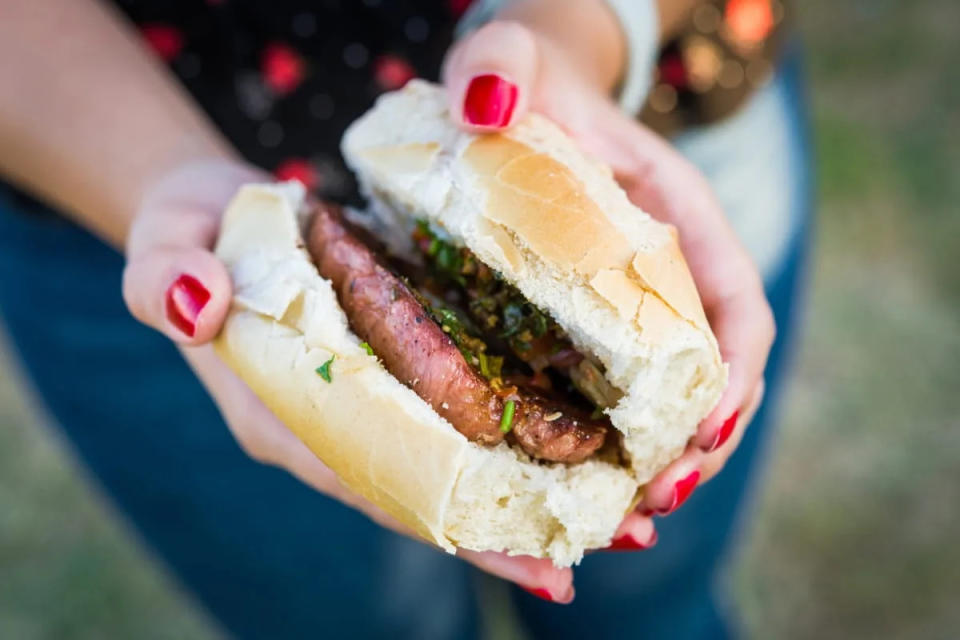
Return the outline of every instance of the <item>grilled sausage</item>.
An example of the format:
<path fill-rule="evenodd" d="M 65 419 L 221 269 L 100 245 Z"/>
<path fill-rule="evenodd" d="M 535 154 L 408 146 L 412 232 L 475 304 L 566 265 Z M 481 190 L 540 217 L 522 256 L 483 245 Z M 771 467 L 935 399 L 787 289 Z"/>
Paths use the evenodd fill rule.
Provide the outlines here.
<path fill-rule="evenodd" d="M 320 205 L 315 213 L 308 236 L 308 249 L 321 275 L 332 282 L 353 331 L 370 345 L 392 375 L 412 389 L 469 440 L 486 445 L 495 445 L 505 439 L 500 424 L 506 402 L 466 360 L 453 341 L 430 316 L 405 283 L 379 263 L 374 252 L 349 230 L 335 207 Z M 515 393 L 512 433 L 521 447 L 531 456 L 548 461 L 577 462 L 587 458 L 603 444 L 607 428 L 603 420 L 592 420 L 567 404 L 522 388 Z"/>

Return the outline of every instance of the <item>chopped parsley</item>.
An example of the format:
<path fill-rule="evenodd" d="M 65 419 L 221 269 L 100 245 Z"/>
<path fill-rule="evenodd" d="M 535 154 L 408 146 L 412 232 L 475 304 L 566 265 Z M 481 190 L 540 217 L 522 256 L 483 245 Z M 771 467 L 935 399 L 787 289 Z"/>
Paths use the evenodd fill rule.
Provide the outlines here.
<path fill-rule="evenodd" d="M 505 405 L 500 422 L 500 430 L 504 433 L 509 433 L 512 428 L 513 419 L 515 411 L 515 402 L 512 400 L 508 400 Z"/>
<path fill-rule="evenodd" d="M 365 341 L 360 343 L 360 347 L 364 349 L 368 355 L 372 355 L 371 356 L 375 355 L 373 350 L 371 346 L 370 346 L 368 342 Z"/>
<path fill-rule="evenodd" d="M 481 331 L 485 331 L 505 340 L 514 352 L 524 361 L 537 340 L 545 345 L 554 342 L 568 342 L 562 329 L 545 314 L 530 302 L 498 273 L 480 262 L 468 249 L 456 246 L 437 234 L 426 220 L 417 220 L 413 238 L 418 248 L 424 255 L 433 275 L 439 280 L 440 284 L 456 283 L 467 297 L 465 306 L 473 322 Z M 457 331 L 454 323 L 448 323 L 451 335 Z"/>
<path fill-rule="evenodd" d="M 332 382 L 332 377 L 331 373 L 330 368 L 335 358 L 335 355 L 314 370 L 315 372 L 328 383 Z"/>
<path fill-rule="evenodd" d="M 538 372 L 549 366 L 571 377 L 572 366 L 578 363 L 569 357 L 553 363 L 551 357 L 568 350 L 582 359 L 562 327 L 547 314 L 530 301 L 499 272 L 480 261 L 468 248 L 455 245 L 445 233 L 432 227 L 427 220 L 419 219 L 411 236 L 415 246 L 422 255 L 426 269 L 420 286 L 433 295 L 431 302 L 419 298 L 431 317 L 453 341 L 468 363 L 496 389 L 504 387 L 503 371 L 505 366 L 511 374 L 525 375 L 516 366 L 524 364 Z M 573 385 L 597 407 L 599 398 L 604 398 L 604 406 L 612 406 L 602 394 L 592 392 L 606 383 L 601 370 L 593 366 L 589 380 L 586 374 L 574 377 Z M 506 361 L 503 355 L 492 355 L 490 351 L 506 352 L 511 359 Z M 500 428 L 510 431 L 511 416 Z M 445 309 L 447 303 L 455 306 Z M 509 380 L 519 379 L 514 375 Z"/>

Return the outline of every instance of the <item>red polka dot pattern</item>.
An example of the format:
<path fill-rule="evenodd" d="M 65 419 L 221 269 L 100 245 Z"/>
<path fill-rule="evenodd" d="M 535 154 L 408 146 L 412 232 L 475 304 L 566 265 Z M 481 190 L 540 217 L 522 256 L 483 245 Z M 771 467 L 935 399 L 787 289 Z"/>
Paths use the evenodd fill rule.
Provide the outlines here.
<path fill-rule="evenodd" d="M 261 59 L 261 71 L 266 85 L 279 95 L 287 95 L 296 89 L 302 82 L 305 74 L 305 65 L 299 54 L 289 45 L 282 43 L 273 43 L 264 48 Z"/>
<path fill-rule="evenodd" d="M 185 41 L 183 34 L 178 28 L 171 25 L 156 23 L 141 25 L 141 32 L 145 40 L 151 48 L 162 60 L 169 62 L 173 60 L 180 54 L 184 47 Z"/>
<path fill-rule="evenodd" d="M 402 87 L 410 80 L 416 77 L 416 71 L 411 64 L 401 57 L 393 54 L 386 54 L 378 58 L 374 63 L 374 77 L 379 86 L 385 91 L 398 89 Z"/>

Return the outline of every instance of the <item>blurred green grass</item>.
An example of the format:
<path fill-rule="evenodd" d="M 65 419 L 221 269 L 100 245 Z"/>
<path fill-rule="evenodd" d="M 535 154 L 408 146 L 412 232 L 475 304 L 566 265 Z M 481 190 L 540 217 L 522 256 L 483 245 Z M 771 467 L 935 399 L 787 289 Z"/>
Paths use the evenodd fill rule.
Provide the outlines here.
<path fill-rule="evenodd" d="M 803 344 L 760 504 L 736 566 L 734 587 L 753 638 L 955 638 L 960 621 L 960 546 L 960 414 L 960 269 L 955 262 L 960 245 L 960 58 L 960 4 L 949 0 L 796 3 L 808 51 L 820 185 L 817 249 Z"/>
<path fill-rule="evenodd" d="M 960 4 L 953 0 L 856 0 L 795 2 L 809 54 L 821 195 L 816 257 L 804 340 L 758 506 L 739 551 L 731 585 L 742 608 L 750 636 L 758 638 L 955 638 L 960 622 L 960 463 L 960 269 L 956 264 L 960 241 L 960 57 Z M 0 349 L 0 556 L 0 638 L 210 638 L 219 633 L 131 537 L 108 507 L 84 484 L 86 480 L 26 400 Z"/>
<path fill-rule="evenodd" d="M 21 640 L 62 638 L 89 640 L 108 638 L 138 638 L 149 640 L 216 638 L 213 624 L 204 618 L 135 541 L 111 510 L 90 487 L 87 478 L 67 454 L 65 444 L 44 423 L 41 412 L 34 410 L 26 389 L 16 383 L 17 371 L 5 356 L 10 351 L 0 344 L 0 491 L 0 638 Z"/>

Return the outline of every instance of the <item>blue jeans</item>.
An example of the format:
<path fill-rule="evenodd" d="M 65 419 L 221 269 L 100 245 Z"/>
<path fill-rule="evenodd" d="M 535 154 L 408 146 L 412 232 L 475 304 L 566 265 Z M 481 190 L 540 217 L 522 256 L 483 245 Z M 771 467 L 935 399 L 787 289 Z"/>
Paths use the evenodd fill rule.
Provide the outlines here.
<path fill-rule="evenodd" d="M 304 487 L 285 472 L 256 464 L 242 454 L 207 395 L 169 342 L 130 318 L 120 298 L 121 257 L 82 230 L 0 185 L 0 312 L 29 379 L 100 489 L 104 490 L 144 542 L 230 633 L 242 638 L 327 637 L 470 638 L 479 635 L 473 570 L 441 553 L 381 529 L 357 513 Z M 785 217 L 776 225 L 781 237 L 776 255 L 759 256 L 780 331 L 767 368 L 767 399 L 725 471 L 698 491 L 680 511 L 659 521 L 660 542 L 654 550 L 632 554 L 591 554 L 576 571 L 577 599 L 570 607 L 551 606 L 512 588 L 518 615 L 532 636 L 553 638 L 712 638 L 730 635 L 713 589 L 770 429 L 788 358 L 802 288 L 810 210 L 806 141 L 796 60 L 791 57 L 765 95 L 782 119 L 787 146 L 775 154 L 784 164 L 774 177 Z M 718 168 L 695 134 L 677 142 L 709 175 Z"/>

